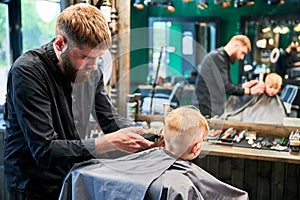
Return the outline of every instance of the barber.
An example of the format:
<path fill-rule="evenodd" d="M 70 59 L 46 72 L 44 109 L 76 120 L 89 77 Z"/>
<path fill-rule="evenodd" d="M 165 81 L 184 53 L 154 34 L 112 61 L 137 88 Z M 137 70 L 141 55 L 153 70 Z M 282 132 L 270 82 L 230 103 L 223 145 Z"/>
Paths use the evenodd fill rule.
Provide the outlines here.
<path fill-rule="evenodd" d="M 59 14 L 56 23 L 56 35 L 54 39 L 40 48 L 28 51 L 15 61 L 8 75 L 7 92 L 7 106 L 8 110 L 7 125 L 7 133 L 4 148 L 4 166 L 8 189 L 10 194 L 10 199 L 44 200 L 49 199 L 58 199 L 62 184 L 65 177 L 74 164 L 91 159 L 100 154 L 117 150 L 125 152 L 135 152 L 153 147 L 154 143 L 145 139 L 139 134 L 143 132 L 143 128 L 133 127 L 123 118 L 118 115 L 104 89 L 102 72 L 97 68 L 97 59 L 110 45 L 111 41 L 109 28 L 102 13 L 96 7 L 83 3 L 78 3 L 67 8 Z M 81 135 L 87 134 L 79 132 L 88 129 L 80 128 L 76 124 L 88 124 L 89 115 L 84 115 L 82 109 L 74 113 L 75 105 L 91 111 L 94 107 L 94 115 L 104 133 L 111 133 L 94 139 L 84 139 Z M 93 86 L 94 95 L 91 100 L 96 104 L 92 105 L 74 104 L 75 100 L 73 94 L 76 84 L 80 86 L 87 82 L 89 87 Z M 75 117 L 87 120 L 79 122 L 73 118 Z M 99 79 L 90 79 L 95 73 Z M 81 96 L 82 99 L 89 99 L 89 96 Z M 87 92 L 84 87 L 82 92 Z"/>
<path fill-rule="evenodd" d="M 264 91 L 264 84 L 259 82 L 258 80 L 252 80 L 248 82 L 241 84 L 236 84 L 232 83 L 230 75 L 230 64 L 234 64 L 238 60 L 243 60 L 245 56 L 251 49 L 251 43 L 248 37 L 244 35 L 234 35 L 230 40 L 225 46 L 212 51 L 206 55 L 204 57 L 199 66 L 195 86 L 195 90 L 198 101 L 200 111 L 204 116 L 208 118 L 220 115 L 224 113 L 226 99 L 227 95 L 236 95 L 240 96 L 245 95 L 251 95 L 262 94 Z"/>

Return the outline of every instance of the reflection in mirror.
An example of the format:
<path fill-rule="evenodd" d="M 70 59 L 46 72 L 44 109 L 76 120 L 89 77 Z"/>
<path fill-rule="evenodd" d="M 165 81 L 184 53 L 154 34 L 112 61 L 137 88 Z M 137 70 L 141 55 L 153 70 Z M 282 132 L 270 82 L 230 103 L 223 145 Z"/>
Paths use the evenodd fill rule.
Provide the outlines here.
<path fill-rule="evenodd" d="M 295 50 L 300 47 L 300 16 L 269 16 L 259 17 L 249 16 L 245 16 L 241 18 L 241 31 L 247 35 L 250 39 L 252 43 L 252 52 L 246 58 L 243 64 L 246 65 L 251 65 L 254 71 L 246 75 L 254 77 L 243 77 L 249 79 L 258 78 L 260 73 L 265 71 L 270 72 L 276 72 L 280 74 L 284 79 L 296 78 L 290 68 L 300 65 L 296 60 L 281 60 L 283 54 L 287 55 L 291 52 L 290 48 L 295 49 Z M 249 69 L 249 66 L 246 68 Z"/>
<path fill-rule="evenodd" d="M 261 17 L 249 16 L 245 16 L 241 18 L 241 32 L 247 35 L 251 41 L 252 45 L 252 50 L 245 58 L 244 62 L 240 62 L 241 66 L 240 71 L 240 81 L 244 82 L 248 80 L 257 79 L 263 81 L 269 72 L 274 72 L 280 75 L 283 80 L 282 91 L 280 95 L 287 109 L 288 117 L 300 117 L 300 47 L 300 15 L 287 16 L 265 16 Z"/>
<path fill-rule="evenodd" d="M 153 17 L 149 19 L 149 73 L 149 77 L 153 79 L 155 76 L 157 70 L 158 62 L 160 65 L 158 76 L 163 78 L 183 76 L 187 78 L 195 71 L 195 67 L 199 64 L 204 54 L 203 52 L 208 52 L 219 46 L 219 18 L 160 18 Z"/>

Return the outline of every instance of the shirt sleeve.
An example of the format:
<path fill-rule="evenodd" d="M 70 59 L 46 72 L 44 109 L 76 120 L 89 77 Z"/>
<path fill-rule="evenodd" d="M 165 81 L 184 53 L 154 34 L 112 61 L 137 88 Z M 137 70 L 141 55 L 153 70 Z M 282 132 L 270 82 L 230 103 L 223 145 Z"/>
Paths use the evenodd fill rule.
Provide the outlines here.
<path fill-rule="evenodd" d="M 229 95 L 236 95 L 240 96 L 244 95 L 244 90 L 241 86 L 240 84 L 236 84 L 232 83 L 230 75 L 230 69 L 229 60 L 226 60 L 226 58 L 224 55 L 220 54 L 216 54 L 215 57 L 214 61 L 216 62 L 216 65 L 219 69 L 220 74 L 224 84 L 226 94 Z"/>

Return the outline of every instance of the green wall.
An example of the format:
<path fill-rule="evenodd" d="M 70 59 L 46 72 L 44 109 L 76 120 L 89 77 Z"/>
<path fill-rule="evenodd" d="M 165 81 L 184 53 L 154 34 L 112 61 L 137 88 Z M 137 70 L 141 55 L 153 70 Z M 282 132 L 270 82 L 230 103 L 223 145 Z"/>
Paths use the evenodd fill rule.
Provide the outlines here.
<path fill-rule="evenodd" d="M 286 0 L 285 5 L 268 5 L 266 0 L 256 0 L 254 5 L 235 8 L 233 5 L 235 0 L 232 0 L 231 6 L 226 8 L 221 8 L 219 4 L 214 4 L 214 0 L 208 0 L 209 6 L 206 10 L 202 10 L 196 7 L 196 0 L 186 3 L 181 0 L 172 0 L 176 9 L 175 13 L 169 13 L 162 7 L 147 7 L 143 10 L 137 10 L 132 6 L 131 9 L 131 30 L 147 27 L 148 23 L 148 17 L 194 17 L 217 16 L 221 18 L 221 45 L 226 44 L 229 39 L 235 34 L 240 33 L 240 16 L 256 16 L 275 15 L 300 14 L 300 0 Z M 147 72 L 148 55 L 146 47 L 142 49 L 137 47 L 140 46 L 147 47 L 148 37 L 147 33 L 141 34 L 135 34 L 133 30 L 131 34 L 131 49 L 138 49 L 131 52 L 130 60 L 131 68 L 139 67 L 140 76 L 131 76 L 132 90 L 134 90 L 137 84 L 146 82 Z M 236 66 L 232 67 L 231 73 L 233 81 L 237 82 L 239 78 L 238 62 Z M 132 0 L 130 5 L 133 5 L 134 0 Z"/>

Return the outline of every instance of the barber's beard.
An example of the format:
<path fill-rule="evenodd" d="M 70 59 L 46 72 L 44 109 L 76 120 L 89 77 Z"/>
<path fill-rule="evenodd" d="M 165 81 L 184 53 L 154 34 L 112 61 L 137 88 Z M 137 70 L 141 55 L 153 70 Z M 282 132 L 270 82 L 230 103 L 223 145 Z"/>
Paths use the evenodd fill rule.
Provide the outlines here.
<path fill-rule="evenodd" d="M 81 83 L 86 81 L 90 75 L 90 70 L 76 70 L 71 61 L 67 53 L 62 53 L 61 56 L 61 61 L 59 62 L 59 66 L 62 68 L 63 72 L 68 78 L 71 82 Z"/>
<path fill-rule="evenodd" d="M 230 62 L 231 64 L 235 64 L 238 59 L 236 55 L 237 54 L 232 54 L 230 57 Z"/>
<path fill-rule="evenodd" d="M 89 77 L 91 74 L 90 70 L 80 70 L 77 72 L 76 79 L 76 83 L 81 83 L 87 81 Z"/>

